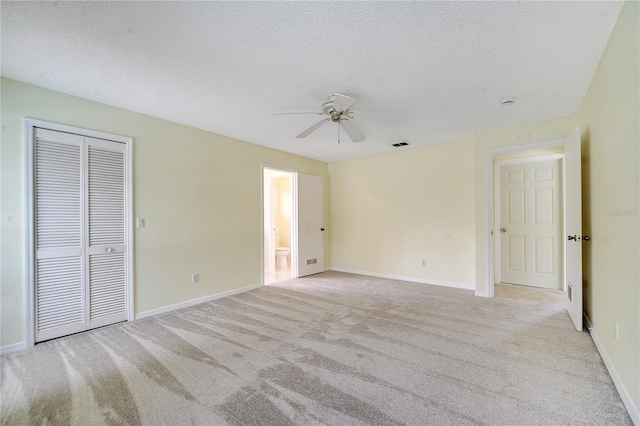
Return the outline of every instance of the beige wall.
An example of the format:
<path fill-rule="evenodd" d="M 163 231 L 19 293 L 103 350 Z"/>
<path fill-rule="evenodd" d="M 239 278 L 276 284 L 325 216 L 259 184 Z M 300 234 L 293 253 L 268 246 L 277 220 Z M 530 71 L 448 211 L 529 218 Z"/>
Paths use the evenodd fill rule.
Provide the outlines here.
<path fill-rule="evenodd" d="M 583 209 L 584 233 L 591 233 L 592 241 L 584 249 L 585 310 L 606 354 L 610 358 L 635 404 L 636 410 L 640 409 L 640 222 L 637 212 L 640 207 L 640 22 L 640 3 L 626 2 L 587 94 L 580 113 L 583 132 Z M 614 322 L 619 323 L 619 341 L 614 340 Z M 622 213 L 610 213 L 617 210 Z"/>
<path fill-rule="evenodd" d="M 24 341 L 25 246 L 24 127 L 23 117 L 29 117 L 127 136 L 134 138 L 134 215 L 146 217 L 146 228 L 134 230 L 134 274 L 135 312 L 140 313 L 201 297 L 261 283 L 261 162 L 280 166 L 323 177 L 325 185 L 329 189 L 327 164 L 229 138 L 159 119 L 2 78 L 1 109 L 2 140 L 1 177 L 1 290 L 2 302 L 1 347 Z M 325 195 L 325 219 L 329 222 L 329 191 Z M 190 277 L 193 272 L 200 272 L 200 282 L 192 285 Z M 329 236 L 326 234 L 325 257 L 330 258 Z"/>
<path fill-rule="evenodd" d="M 331 179 L 332 267 L 341 269 L 400 276 L 421 281 L 441 282 L 474 286 L 474 267 L 473 140 L 466 140 L 416 149 L 402 150 L 394 153 L 329 164 Z M 421 259 L 426 259 L 426 267 L 421 266 Z"/>

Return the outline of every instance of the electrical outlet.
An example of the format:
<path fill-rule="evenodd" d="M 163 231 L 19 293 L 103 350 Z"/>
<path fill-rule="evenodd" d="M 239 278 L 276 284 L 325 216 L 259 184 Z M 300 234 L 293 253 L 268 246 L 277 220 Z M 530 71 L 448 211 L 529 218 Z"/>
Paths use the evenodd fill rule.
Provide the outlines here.
<path fill-rule="evenodd" d="M 192 276 L 192 283 L 196 283 L 199 282 L 199 273 L 193 273 Z"/>
<path fill-rule="evenodd" d="M 427 260 L 426 259 L 422 259 L 421 264 L 423 267 L 426 267 L 427 263 Z"/>
<path fill-rule="evenodd" d="M 616 341 L 619 341 L 619 325 L 617 321 L 615 322 L 614 323 L 614 336 Z"/>

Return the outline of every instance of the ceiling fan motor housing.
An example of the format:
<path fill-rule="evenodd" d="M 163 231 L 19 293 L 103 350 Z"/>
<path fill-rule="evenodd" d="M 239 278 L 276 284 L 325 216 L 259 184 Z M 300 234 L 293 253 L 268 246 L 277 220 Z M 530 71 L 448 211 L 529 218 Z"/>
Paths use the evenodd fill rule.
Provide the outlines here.
<path fill-rule="evenodd" d="M 330 96 L 330 99 L 329 99 L 322 104 L 322 112 L 325 114 L 331 114 L 331 113 L 333 110 L 334 105 L 334 101 Z"/>

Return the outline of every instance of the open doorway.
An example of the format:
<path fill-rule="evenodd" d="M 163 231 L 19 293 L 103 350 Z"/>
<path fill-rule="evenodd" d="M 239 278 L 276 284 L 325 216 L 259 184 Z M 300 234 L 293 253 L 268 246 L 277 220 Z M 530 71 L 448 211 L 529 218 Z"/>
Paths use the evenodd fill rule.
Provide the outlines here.
<path fill-rule="evenodd" d="M 263 225 L 264 233 L 263 258 L 264 284 L 270 284 L 289 279 L 296 276 L 296 261 L 295 204 L 295 192 L 294 188 L 295 172 L 273 167 L 263 166 L 262 172 L 263 194 Z"/>
<path fill-rule="evenodd" d="M 513 154 L 494 156 L 494 222 L 498 231 L 494 237 L 495 256 L 494 273 L 496 283 L 518 285 L 555 290 L 563 290 L 563 197 L 562 146 L 546 149 L 547 154 L 513 158 Z"/>
<path fill-rule="evenodd" d="M 566 309 L 575 326 L 576 330 L 581 331 L 583 326 L 582 295 L 582 242 L 590 240 L 589 236 L 582 236 L 581 161 L 581 153 L 580 126 L 576 126 L 569 136 L 565 138 L 518 147 L 501 148 L 487 152 L 487 178 L 488 214 L 490 235 L 488 241 L 488 285 L 486 297 L 494 297 L 495 285 L 499 283 L 500 253 L 498 249 L 501 230 L 500 222 L 496 218 L 496 198 L 500 194 L 496 194 L 495 183 L 500 178 L 496 174 L 496 163 L 504 155 L 515 158 L 524 158 L 537 155 L 560 154 L 562 171 L 562 263 L 562 288 Z"/>
<path fill-rule="evenodd" d="M 526 149 L 493 155 L 493 221 L 494 225 L 493 242 L 493 272 L 495 287 L 495 297 L 510 297 L 515 295 L 525 298 L 562 298 L 564 290 L 563 228 L 564 206 L 562 159 L 564 155 L 564 147 L 559 145 L 533 149 Z"/>

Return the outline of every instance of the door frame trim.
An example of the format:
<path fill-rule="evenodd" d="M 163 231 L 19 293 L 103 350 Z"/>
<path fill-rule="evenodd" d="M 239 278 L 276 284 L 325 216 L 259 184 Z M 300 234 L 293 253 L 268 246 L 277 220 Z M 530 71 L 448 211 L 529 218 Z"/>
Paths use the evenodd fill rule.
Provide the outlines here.
<path fill-rule="evenodd" d="M 297 266 L 298 246 L 297 236 L 298 218 L 298 198 L 297 194 L 298 180 L 298 170 L 268 163 L 260 163 L 260 179 L 261 229 L 261 285 L 265 286 L 265 237 L 264 214 L 265 209 L 264 198 L 264 186 L 265 188 L 264 173 L 265 169 L 279 171 L 291 174 L 292 219 L 291 222 L 291 277 L 296 278 L 298 274 Z"/>
<path fill-rule="evenodd" d="M 559 138 L 540 142 L 521 145 L 504 147 L 487 150 L 485 155 L 486 167 L 486 190 L 487 220 L 486 225 L 487 233 L 486 237 L 487 267 L 486 271 L 487 289 L 486 293 L 476 290 L 475 295 L 485 297 L 494 297 L 495 278 L 494 273 L 495 256 L 494 239 L 493 234 L 495 234 L 494 229 L 494 179 L 493 160 L 495 155 L 523 151 L 560 146 L 565 146 L 565 138 Z"/>
<path fill-rule="evenodd" d="M 125 200 L 126 204 L 125 213 L 126 250 L 125 263 L 126 270 L 125 283 L 125 301 L 127 321 L 134 321 L 133 284 L 133 155 L 133 138 L 124 136 L 26 117 L 24 121 L 25 155 L 25 273 L 26 280 L 25 291 L 25 310 L 24 314 L 25 334 L 25 349 L 35 346 L 35 250 L 34 181 L 35 166 L 34 149 L 34 136 L 35 128 L 39 128 L 124 143 L 126 156 Z"/>
<path fill-rule="evenodd" d="M 494 192 L 495 196 L 493 202 L 493 209 L 494 213 L 493 224 L 500 224 L 501 184 L 500 186 L 501 167 L 517 164 L 526 164 L 547 161 L 560 160 L 561 164 L 564 162 L 564 153 L 556 153 L 554 154 L 547 154 L 511 159 L 501 160 L 494 162 L 494 174 L 493 178 L 494 186 Z M 501 282 L 501 243 L 500 238 L 494 238 L 494 278 L 495 282 Z M 562 198 L 561 202 L 562 214 L 564 218 L 564 191 L 562 191 Z M 561 185 L 564 189 L 564 170 L 561 174 Z M 564 228 L 560 233 L 560 239 L 564 234 Z M 567 284 L 563 281 L 563 288 Z M 494 230 L 494 235 L 498 234 Z M 562 272 L 561 276 L 564 276 L 564 272 Z M 560 263 L 564 264 L 564 261 Z"/>

